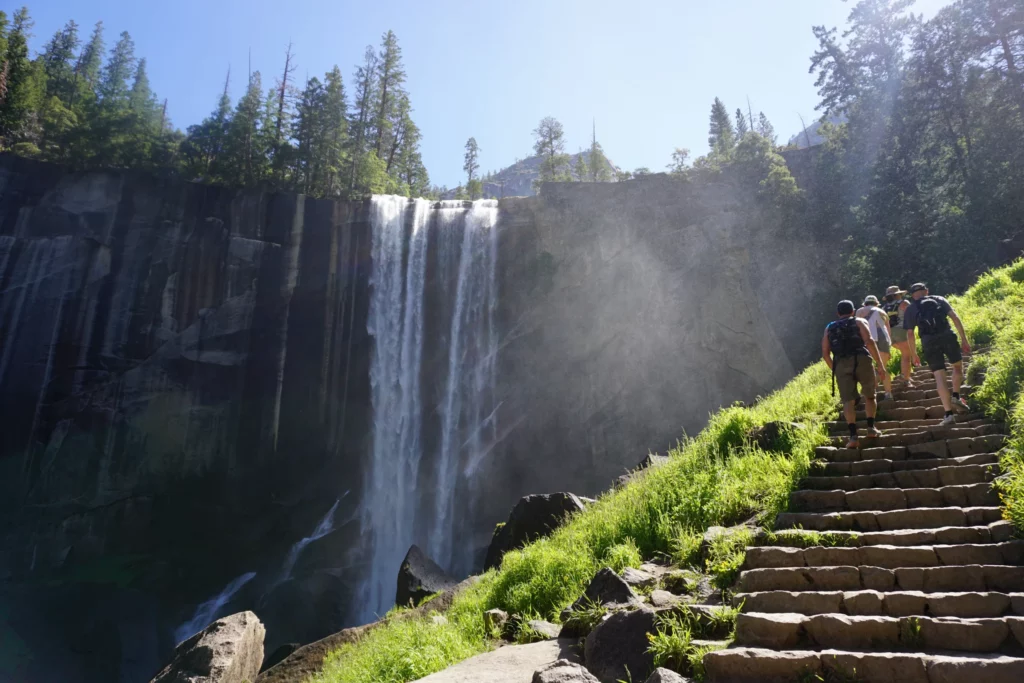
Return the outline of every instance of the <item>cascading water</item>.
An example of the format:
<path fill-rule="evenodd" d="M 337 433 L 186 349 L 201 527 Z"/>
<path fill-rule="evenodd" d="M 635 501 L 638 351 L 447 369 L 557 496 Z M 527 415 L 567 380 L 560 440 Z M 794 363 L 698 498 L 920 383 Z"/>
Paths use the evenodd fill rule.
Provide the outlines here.
<path fill-rule="evenodd" d="M 311 535 L 300 540 L 293 545 L 285 559 L 279 576 L 272 587 L 280 584 L 290 579 L 298 559 L 305 547 L 311 543 L 322 538 L 334 530 L 335 514 L 341 499 L 348 495 L 348 490 L 331 507 L 318 524 Z"/>
<path fill-rule="evenodd" d="M 417 543 L 451 573 L 466 574 L 472 569 L 472 546 L 457 547 L 452 538 L 460 531 L 456 510 L 468 509 L 473 487 L 467 484 L 475 468 L 493 445 L 497 292 L 495 276 L 497 201 L 442 201 L 434 211 L 428 201 L 378 195 L 372 199 L 373 258 L 368 329 L 374 340 L 370 374 L 374 422 L 372 459 L 367 471 L 361 515 L 369 562 L 359 617 L 364 622 L 384 613 L 393 603 L 396 571 L 411 544 Z M 431 344 L 445 344 L 446 373 L 431 375 L 444 385 L 423 387 L 424 321 L 429 317 L 441 331 Z M 426 311 L 427 253 L 436 254 L 430 279 L 441 296 L 430 299 L 438 308 Z M 436 409 L 424 414 L 423 395 L 438 397 Z M 429 253 L 432 232 L 438 241 Z M 437 438 L 425 439 L 425 430 Z"/>
<path fill-rule="evenodd" d="M 437 485 L 433 525 L 428 546 L 430 555 L 451 571 L 463 574 L 471 570 L 473 549 L 463 544 L 456 551 L 453 509 L 458 488 L 493 445 L 494 431 L 493 413 L 497 340 L 495 321 L 497 291 L 495 278 L 497 201 L 483 200 L 474 203 L 465 218 L 454 307 L 449 338 L 448 371 L 441 415 L 441 443 L 437 466 Z"/>
<path fill-rule="evenodd" d="M 232 599 L 237 592 L 256 576 L 256 572 L 248 572 L 234 579 L 217 595 L 198 606 L 191 620 L 180 625 L 175 631 L 174 635 L 176 643 L 180 643 L 206 627 L 218 617 L 221 609 Z"/>
<path fill-rule="evenodd" d="M 365 498 L 362 510 L 363 529 L 372 531 L 372 548 L 362 616 L 364 621 L 387 610 L 394 596 L 394 574 L 413 537 L 417 483 L 421 454 L 420 366 L 423 336 L 423 292 L 426 262 L 427 226 L 430 204 L 425 200 L 410 201 L 400 196 L 373 197 L 372 288 L 368 327 L 375 340 L 370 369 L 371 397 L 374 414 L 374 439 L 371 464 L 366 474 Z M 405 255 L 406 245 L 405 215 L 411 202 L 414 208 L 408 259 Z"/>

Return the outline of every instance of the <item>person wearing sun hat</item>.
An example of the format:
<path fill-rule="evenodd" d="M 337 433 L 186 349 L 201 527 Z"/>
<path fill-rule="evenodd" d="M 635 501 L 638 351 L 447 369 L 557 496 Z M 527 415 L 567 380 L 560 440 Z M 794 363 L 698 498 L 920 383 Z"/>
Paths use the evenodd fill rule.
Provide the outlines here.
<path fill-rule="evenodd" d="M 969 354 L 971 349 L 960 319 L 947 300 L 939 296 L 931 296 L 926 285 L 920 282 L 912 285 L 909 290 L 913 300 L 905 312 L 903 327 L 908 331 L 908 347 L 916 352 L 915 330 L 921 334 L 922 354 L 935 378 L 938 392 L 946 414 L 941 424 L 946 427 L 955 423 L 953 411 L 967 412 L 969 407 L 960 394 L 963 377 L 963 354 Z M 946 358 L 953 365 L 952 382 L 953 387 L 952 396 L 946 382 Z M 950 328 L 949 319 L 953 321 L 959 336 Z"/>
<path fill-rule="evenodd" d="M 887 288 L 883 301 L 882 307 L 889 318 L 890 337 L 893 347 L 900 351 L 901 369 L 902 378 L 908 387 L 914 387 L 911 377 L 912 365 L 920 363 L 916 356 L 916 350 L 911 350 L 907 343 L 907 332 L 903 327 L 903 320 L 907 307 L 911 304 L 903 297 L 908 293 L 895 284 Z"/>
<path fill-rule="evenodd" d="M 867 321 L 872 339 L 876 342 L 881 362 L 877 369 L 878 375 L 884 386 L 885 400 L 892 400 L 892 389 L 891 378 L 887 368 L 891 343 L 888 317 L 883 309 L 879 307 L 878 299 L 873 295 L 868 295 L 864 300 L 861 308 L 857 310 L 856 316 Z"/>

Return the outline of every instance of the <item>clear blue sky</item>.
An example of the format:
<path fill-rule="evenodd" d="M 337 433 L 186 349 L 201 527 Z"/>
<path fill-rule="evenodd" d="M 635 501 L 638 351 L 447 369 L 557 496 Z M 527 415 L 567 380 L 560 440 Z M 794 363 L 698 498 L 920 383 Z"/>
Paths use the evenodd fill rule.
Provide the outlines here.
<path fill-rule="evenodd" d="M 125 29 L 134 37 L 138 56 L 147 57 L 152 85 L 160 97 L 168 97 L 172 123 L 183 129 L 212 111 L 230 63 L 233 98 L 244 88 L 248 56 L 268 87 L 281 69 L 287 43 L 294 42 L 301 77 L 321 74 L 337 63 L 350 87 L 353 71 L 367 44 L 378 44 L 382 33 L 394 29 L 402 46 L 415 120 L 423 131 L 422 153 L 433 183 L 454 186 L 462 181 L 462 151 L 467 138 L 474 135 L 481 147 L 481 168 L 494 171 L 531 154 L 532 130 L 543 116 L 552 115 L 564 123 L 570 152 L 589 144 L 592 120 L 596 119 L 598 137 L 610 158 L 621 167 L 663 170 L 675 146 L 689 148 L 694 156 L 707 152 L 707 119 L 713 97 L 721 97 L 732 112 L 749 97 L 756 112 L 763 109 L 783 141 L 800 129 L 798 114 L 812 120 L 817 97 L 808 65 L 815 46 L 811 25 L 842 26 L 852 4 L 835 0 L 515 0 L 507 3 L 460 0 L 290 0 L 177 0 L 166 4 L 142 0 L 40 0 L 27 4 L 36 23 L 32 45 L 37 50 L 69 18 L 79 22 L 84 39 L 98 19 L 105 22 L 108 48 Z M 915 11 L 930 16 L 949 0 L 918 0 Z M 9 13 L 23 2 L 0 0 L 0 7 Z"/>

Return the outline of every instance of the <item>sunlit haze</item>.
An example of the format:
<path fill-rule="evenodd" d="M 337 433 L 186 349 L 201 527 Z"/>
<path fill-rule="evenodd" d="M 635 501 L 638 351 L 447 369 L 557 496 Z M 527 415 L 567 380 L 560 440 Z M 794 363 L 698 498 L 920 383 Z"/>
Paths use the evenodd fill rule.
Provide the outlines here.
<path fill-rule="evenodd" d="M 167 8 L 133 0 L 53 0 L 31 6 L 35 24 L 32 48 L 37 51 L 69 18 L 77 21 L 84 39 L 98 19 L 105 22 L 108 49 L 125 29 L 135 39 L 137 55 L 146 57 L 152 86 L 160 98 L 166 98 L 172 123 L 181 129 L 198 122 L 214 108 L 229 65 L 232 71 L 231 94 L 236 99 L 244 90 L 246 69 L 260 70 L 267 88 L 280 72 L 289 40 L 298 56 L 297 77 L 320 76 L 337 63 L 351 96 L 354 69 L 368 43 L 377 46 L 383 32 L 393 29 L 402 47 L 414 119 L 423 131 L 422 156 L 434 184 L 454 186 L 463 181 L 462 152 L 467 137 L 474 136 L 481 146 L 481 171 L 498 170 L 532 153 L 532 131 L 543 116 L 554 116 L 565 124 L 568 152 L 589 145 L 593 121 L 608 157 L 621 168 L 663 170 L 676 146 L 701 154 L 707 150 L 707 120 L 712 99 L 721 97 L 731 112 L 748 104 L 769 116 L 782 142 L 800 129 L 799 114 L 811 121 L 818 98 L 807 66 L 816 45 L 811 25 L 843 26 L 851 4 L 837 0 L 736 0 L 720 3 L 638 0 L 629 3 L 587 0 L 524 0 L 514 3 L 485 3 L 450 0 L 425 3 L 408 0 L 375 3 L 310 0 L 282 3 L 259 0 L 182 0 Z M 918 0 L 915 10 L 929 17 L 947 2 L 943 0 Z"/>

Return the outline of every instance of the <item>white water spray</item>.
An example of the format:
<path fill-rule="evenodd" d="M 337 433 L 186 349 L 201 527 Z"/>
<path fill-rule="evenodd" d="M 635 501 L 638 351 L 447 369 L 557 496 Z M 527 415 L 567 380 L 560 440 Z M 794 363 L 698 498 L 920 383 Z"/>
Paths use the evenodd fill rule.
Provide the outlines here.
<path fill-rule="evenodd" d="M 311 535 L 300 540 L 293 545 L 285 559 L 279 576 L 272 587 L 276 586 L 290 579 L 298 559 L 304 549 L 311 543 L 322 538 L 334 530 L 334 517 L 341 498 L 339 498 L 320 521 Z M 348 491 L 342 495 L 343 499 Z"/>
<path fill-rule="evenodd" d="M 384 196 L 373 198 L 372 288 L 368 327 L 375 340 L 370 369 L 371 395 L 374 417 L 372 460 L 366 474 L 365 497 L 362 509 L 362 527 L 372 535 L 372 546 L 361 616 L 365 622 L 387 610 L 393 600 L 395 572 L 413 540 L 421 446 L 422 409 L 420 393 L 420 369 L 423 341 L 423 298 L 430 203 L 425 200 L 410 201 L 403 197 Z M 408 254 L 406 259 L 405 216 L 411 204 L 414 208 Z"/>
<path fill-rule="evenodd" d="M 490 450 L 494 440 L 495 428 L 493 412 L 497 347 L 496 317 L 497 297 L 496 276 L 497 244 L 496 240 L 497 202 L 492 199 L 474 202 L 466 217 L 463 232 L 454 310 L 449 338 L 448 371 L 441 418 L 441 445 L 437 463 L 437 485 L 434 516 L 428 547 L 430 555 L 449 570 L 462 574 L 471 570 L 473 549 L 466 544 L 455 545 L 456 524 L 453 513 L 459 485 L 467 478 L 467 467 L 475 466 L 482 454 Z"/>
<path fill-rule="evenodd" d="M 175 631 L 174 635 L 176 643 L 180 643 L 206 627 L 220 615 L 220 611 L 234 596 L 237 592 L 256 576 L 256 572 L 248 572 L 232 580 L 220 593 L 209 600 L 200 604 L 197 608 L 192 619 L 179 626 Z"/>

